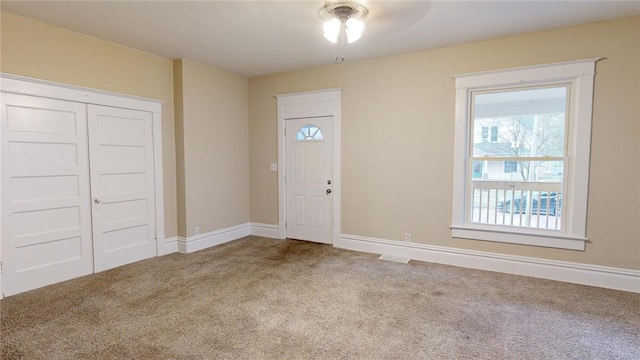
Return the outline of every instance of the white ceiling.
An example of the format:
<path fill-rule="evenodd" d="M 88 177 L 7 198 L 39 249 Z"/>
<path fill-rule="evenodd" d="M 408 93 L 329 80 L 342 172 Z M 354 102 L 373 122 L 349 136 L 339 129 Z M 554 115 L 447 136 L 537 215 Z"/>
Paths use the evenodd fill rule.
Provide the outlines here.
<path fill-rule="evenodd" d="M 342 52 L 336 46 L 324 39 L 318 11 L 324 4 L 324 0 L 288 1 L 273 0 L 268 1 L 58 1 L 4 1 L 0 2 L 1 10 L 30 18 L 171 59 L 184 58 L 250 77 L 335 63 L 333 56 Z M 362 38 L 345 48 L 345 61 L 354 61 L 451 45 L 557 28 L 636 15 L 640 15 L 640 1 L 478 1 L 361 1 L 370 9 Z"/>

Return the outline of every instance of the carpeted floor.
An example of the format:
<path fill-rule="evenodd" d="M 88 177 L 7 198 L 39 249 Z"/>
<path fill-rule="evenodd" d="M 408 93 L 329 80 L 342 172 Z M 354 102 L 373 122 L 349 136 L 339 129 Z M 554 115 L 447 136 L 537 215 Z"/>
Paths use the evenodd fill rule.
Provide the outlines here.
<path fill-rule="evenodd" d="M 0 301 L 2 359 L 471 359 L 640 359 L 640 294 L 413 261 L 403 264 L 378 260 L 376 255 L 336 249 L 330 246 L 298 241 L 248 237 L 224 245 L 190 254 L 172 254 L 10 297 Z"/>

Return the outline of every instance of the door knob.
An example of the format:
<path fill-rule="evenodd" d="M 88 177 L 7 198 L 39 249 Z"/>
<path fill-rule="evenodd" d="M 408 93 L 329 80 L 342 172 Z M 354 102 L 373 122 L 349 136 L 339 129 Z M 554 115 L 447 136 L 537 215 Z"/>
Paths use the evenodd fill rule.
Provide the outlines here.
<path fill-rule="evenodd" d="M 333 191 L 331 189 L 327 189 L 326 192 L 327 195 L 331 193 Z"/>
<path fill-rule="evenodd" d="M 332 183 L 331 180 L 328 180 L 327 183 L 328 184 L 330 185 Z"/>
<path fill-rule="evenodd" d="M 101 197 L 96 197 L 94 201 L 96 204 L 100 204 L 102 201 Z"/>

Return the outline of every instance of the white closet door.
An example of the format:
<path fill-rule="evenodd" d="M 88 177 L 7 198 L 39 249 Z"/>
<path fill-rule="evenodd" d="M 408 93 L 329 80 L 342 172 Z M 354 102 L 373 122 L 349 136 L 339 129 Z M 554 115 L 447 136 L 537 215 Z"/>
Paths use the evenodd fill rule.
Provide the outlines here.
<path fill-rule="evenodd" d="M 88 105 L 88 119 L 90 151 L 91 183 L 94 253 L 94 265 L 97 272 L 156 256 L 155 222 L 152 114 L 148 112 L 92 105 Z"/>
<path fill-rule="evenodd" d="M 89 177 L 87 150 L 86 119 L 85 105 L 73 102 L 3 93 L 1 102 L 2 188 L 2 255 L 4 275 L 3 286 L 5 295 L 10 295 L 88 274 L 93 273 L 90 212 Z"/>

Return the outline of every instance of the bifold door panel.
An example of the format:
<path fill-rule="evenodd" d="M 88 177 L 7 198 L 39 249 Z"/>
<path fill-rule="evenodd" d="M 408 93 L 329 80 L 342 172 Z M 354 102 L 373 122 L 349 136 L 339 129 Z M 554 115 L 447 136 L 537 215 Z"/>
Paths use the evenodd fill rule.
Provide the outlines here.
<path fill-rule="evenodd" d="M 10 295 L 151 257 L 156 256 L 152 114 L 148 112 L 85 104 L 74 102 L 2 93 L 2 236 L 3 290 L 5 295 Z"/>
<path fill-rule="evenodd" d="M 3 247 L 4 293 L 8 295 L 93 273 L 93 258 L 91 234 L 91 218 L 86 126 L 86 105 L 77 103 L 12 94 L 2 94 L 2 154 L 3 158 L 2 181 Z"/>

